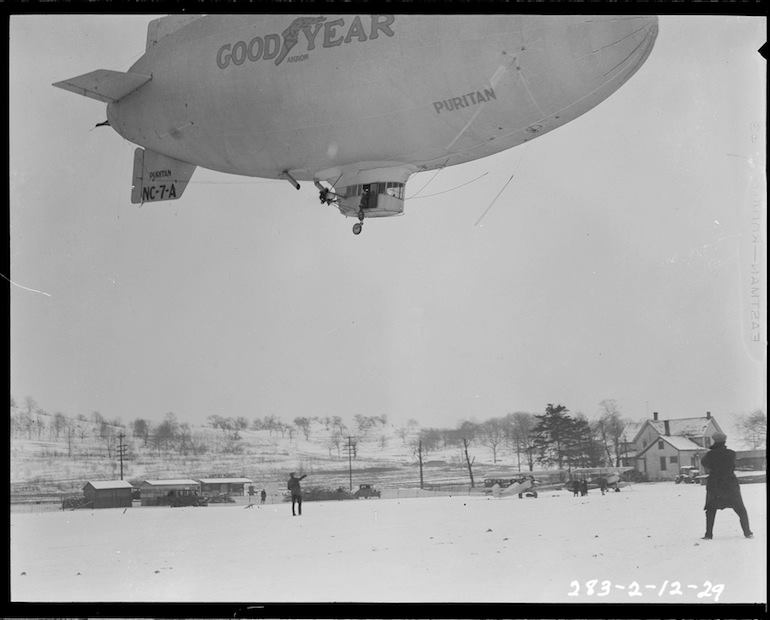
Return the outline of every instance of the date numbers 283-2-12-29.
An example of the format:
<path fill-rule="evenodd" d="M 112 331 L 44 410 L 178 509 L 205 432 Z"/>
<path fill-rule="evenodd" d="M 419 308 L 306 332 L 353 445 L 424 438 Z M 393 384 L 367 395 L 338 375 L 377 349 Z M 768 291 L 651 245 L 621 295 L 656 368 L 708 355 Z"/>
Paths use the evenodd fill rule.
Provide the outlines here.
<path fill-rule="evenodd" d="M 641 584 L 635 581 L 628 584 L 614 583 L 610 580 L 591 579 L 583 582 L 576 580 L 570 581 L 570 589 L 566 596 L 575 597 L 605 597 L 617 592 L 624 592 L 629 598 L 649 596 L 666 597 L 682 597 L 693 594 L 698 599 L 712 599 L 717 603 L 725 588 L 724 584 L 715 584 L 707 580 L 700 584 L 691 584 L 674 581 L 664 580 L 662 584 Z"/>

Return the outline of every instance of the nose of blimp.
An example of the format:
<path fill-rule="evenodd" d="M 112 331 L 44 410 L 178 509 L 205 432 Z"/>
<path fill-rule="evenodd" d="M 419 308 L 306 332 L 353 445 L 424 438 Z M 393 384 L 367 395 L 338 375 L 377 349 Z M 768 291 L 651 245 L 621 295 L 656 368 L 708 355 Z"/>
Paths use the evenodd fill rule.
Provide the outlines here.
<path fill-rule="evenodd" d="M 581 44 L 589 46 L 587 52 L 596 71 L 606 80 L 619 80 L 624 81 L 634 73 L 644 62 L 652 50 L 658 31 L 658 17 L 653 15 L 629 16 L 586 16 L 583 28 L 585 39 Z"/>

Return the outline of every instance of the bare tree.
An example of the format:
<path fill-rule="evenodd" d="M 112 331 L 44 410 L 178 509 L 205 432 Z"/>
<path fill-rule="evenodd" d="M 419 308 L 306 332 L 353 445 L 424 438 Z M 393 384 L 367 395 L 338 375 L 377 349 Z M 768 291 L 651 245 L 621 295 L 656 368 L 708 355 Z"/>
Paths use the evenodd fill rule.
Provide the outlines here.
<path fill-rule="evenodd" d="M 506 430 L 504 422 L 501 418 L 492 418 L 479 425 L 478 430 L 479 441 L 485 446 L 489 447 L 492 451 L 493 457 L 493 463 L 497 463 L 497 451 L 498 447 L 504 440 L 506 436 Z"/>
<path fill-rule="evenodd" d="M 756 410 L 750 414 L 739 416 L 737 425 L 741 438 L 754 449 L 760 448 L 766 444 L 766 436 L 767 420 L 765 412 L 761 410 Z"/>
<path fill-rule="evenodd" d="M 518 470 L 521 471 L 521 457 L 523 453 L 526 457 L 529 472 L 534 470 L 534 460 L 533 429 L 535 425 L 535 419 L 532 414 L 524 412 L 514 412 L 505 417 L 507 425 L 507 439 L 508 443 L 515 451 L 517 459 Z"/>
<path fill-rule="evenodd" d="M 310 433 L 311 427 L 311 419 L 307 417 L 296 417 L 293 421 L 295 426 L 302 431 L 305 438 L 305 440 L 309 440 Z"/>
<path fill-rule="evenodd" d="M 59 412 L 55 412 L 52 427 L 56 440 L 58 440 L 62 431 L 66 428 L 67 424 L 67 420 L 63 413 Z"/>
<path fill-rule="evenodd" d="M 133 434 L 134 437 L 140 437 L 143 439 L 143 443 L 146 447 L 149 437 L 150 433 L 150 422 L 146 420 L 141 418 L 137 418 L 132 424 Z"/>
<path fill-rule="evenodd" d="M 623 436 L 626 426 L 626 422 L 621 418 L 620 408 L 614 399 L 606 399 L 599 402 L 600 413 L 600 417 L 598 421 L 594 426 L 598 436 L 603 445 L 611 465 L 613 460 L 610 445 L 614 454 L 614 459 L 616 467 L 621 465 Z"/>

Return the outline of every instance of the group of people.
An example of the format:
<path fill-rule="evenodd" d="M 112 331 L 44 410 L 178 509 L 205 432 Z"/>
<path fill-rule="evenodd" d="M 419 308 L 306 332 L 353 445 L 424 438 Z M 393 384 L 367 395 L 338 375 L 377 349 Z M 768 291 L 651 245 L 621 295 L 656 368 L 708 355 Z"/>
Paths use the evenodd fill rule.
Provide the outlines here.
<path fill-rule="evenodd" d="M 588 481 L 584 478 L 579 480 L 570 480 L 567 484 L 567 488 L 572 491 L 573 497 L 581 496 L 586 496 L 588 493 Z"/>

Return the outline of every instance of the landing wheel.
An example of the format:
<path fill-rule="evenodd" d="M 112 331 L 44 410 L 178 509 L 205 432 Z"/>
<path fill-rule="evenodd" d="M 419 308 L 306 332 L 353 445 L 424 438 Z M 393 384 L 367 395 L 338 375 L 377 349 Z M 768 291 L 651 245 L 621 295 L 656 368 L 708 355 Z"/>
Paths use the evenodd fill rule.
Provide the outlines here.
<path fill-rule="evenodd" d="M 355 235 L 359 235 L 361 233 L 362 229 L 362 223 L 358 223 L 354 224 L 352 230 Z"/>

